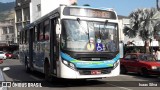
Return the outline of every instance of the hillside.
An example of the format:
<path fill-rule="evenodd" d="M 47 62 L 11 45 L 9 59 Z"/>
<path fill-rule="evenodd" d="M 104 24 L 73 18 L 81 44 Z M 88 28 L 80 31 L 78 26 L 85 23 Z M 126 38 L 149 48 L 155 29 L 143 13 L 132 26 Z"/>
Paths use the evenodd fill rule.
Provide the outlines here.
<path fill-rule="evenodd" d="M 5 3 L 1 3 L 0 1 L 0 21 L 2 21 L 8 18 L 14 18 L 13 15 L 14 11 L 13 13 L 14 10 L 15 4 L 15 2 Z"/>

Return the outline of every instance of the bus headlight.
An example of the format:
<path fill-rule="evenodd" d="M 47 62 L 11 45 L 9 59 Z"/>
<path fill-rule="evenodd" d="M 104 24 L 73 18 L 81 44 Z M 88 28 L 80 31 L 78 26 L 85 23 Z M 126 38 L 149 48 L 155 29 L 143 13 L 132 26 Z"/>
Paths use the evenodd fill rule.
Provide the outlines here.
<path fill-rule="evenodd" d="M 119 61 L 120 60 L 116 61 L 113 65 L 114 69 L 115 68 L 119 65 Z"/>
<path fill-rule="evenodd" d="M 72 69 L 75 69 L 75 65 L 72 63 L 68 61 L 64 60 L 61 61 L 67 66 Z"/>

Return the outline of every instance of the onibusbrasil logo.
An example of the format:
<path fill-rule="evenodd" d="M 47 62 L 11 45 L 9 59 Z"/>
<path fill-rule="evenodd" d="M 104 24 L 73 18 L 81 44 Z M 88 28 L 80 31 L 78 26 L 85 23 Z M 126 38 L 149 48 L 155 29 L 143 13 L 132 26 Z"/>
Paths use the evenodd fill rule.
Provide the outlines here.
<path fill-rule="evenodd" d="M 2 87 L 42 87 L 42 83 L 36 82 L 2 82 Z"/>

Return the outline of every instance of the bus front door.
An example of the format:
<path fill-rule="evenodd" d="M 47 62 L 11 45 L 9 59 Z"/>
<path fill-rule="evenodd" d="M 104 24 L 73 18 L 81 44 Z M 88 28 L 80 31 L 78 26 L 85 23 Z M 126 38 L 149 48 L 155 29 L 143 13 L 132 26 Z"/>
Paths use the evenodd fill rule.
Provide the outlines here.
<path fill-rule="evenodd" d="M 59 42 L 57 40 L 58 36 L 57 38 L 58 35 L 56 35 L 56 28 L 57 18 L 53 18 L 52 20 L 51 18 L 50 29 L 51 27 L 50 32 L 50 57 L 51 59 L 50 60 L 51 72 L 53 72 L 54 75 L 57 75 L 57 66 L 56 62 L 59 58 Z"/>

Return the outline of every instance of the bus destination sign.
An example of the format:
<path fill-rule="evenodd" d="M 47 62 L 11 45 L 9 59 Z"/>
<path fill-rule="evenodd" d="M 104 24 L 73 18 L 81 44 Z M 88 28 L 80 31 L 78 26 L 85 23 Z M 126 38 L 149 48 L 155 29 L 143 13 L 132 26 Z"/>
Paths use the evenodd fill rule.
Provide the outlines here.
<path fill-rule="evenodd" d="M 64 10 L 63 14 L 65 15 L 78 16 L 88 17 L 99 18 L 112 19 L 116 19 L 116 15 L 115 12 L 111 11 L 103 10 L 94 9 L 84 8 L 80 8 L 66 7 Z"/>

